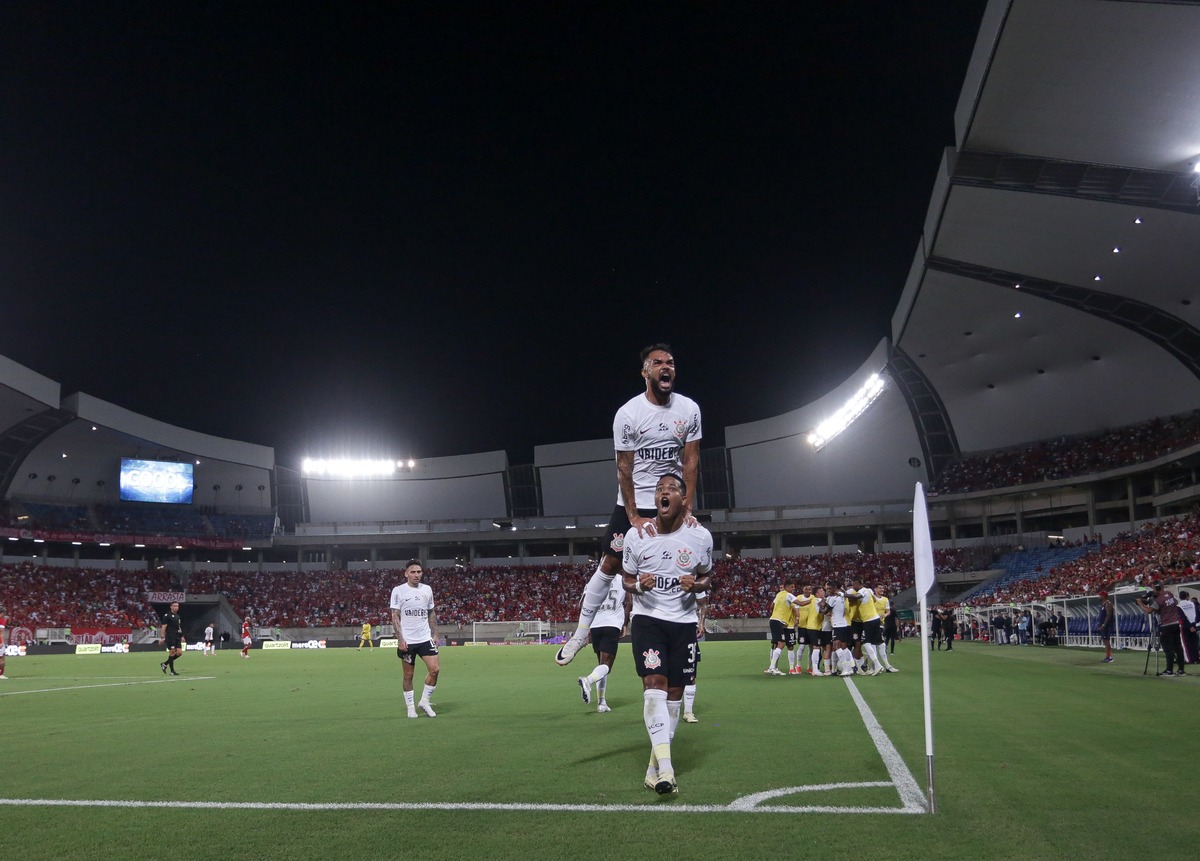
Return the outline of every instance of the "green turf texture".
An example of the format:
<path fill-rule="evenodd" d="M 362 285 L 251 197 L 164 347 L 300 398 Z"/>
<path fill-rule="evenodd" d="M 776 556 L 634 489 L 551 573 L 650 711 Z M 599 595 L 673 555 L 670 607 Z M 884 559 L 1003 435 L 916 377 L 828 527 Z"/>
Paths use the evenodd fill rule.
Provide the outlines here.
<path fill-rule="evenodd" d="M 479 803 L 634 806 L 649 810 L 555 811 L 473 810 L 261 810 L 0 806 L 0 852 L 21 859 L 223 857 L 299 859 L 341 856 L 426 859 L 685 858 L 759 859 L 810 854 L 901 859 L 976 858 L 1190 859 L 1200 833 L 1191 816 L 1200 747 L 1200 675 L 1170 680 L 1143 674 L 1146 654 L 1122 652 L 1107 666 L 1096 651 L 969 644 L 931 655 L 937 813 L 933 815 L 822 813 L 671 812 L 676 807 L 729 804 L 741 795 L 792 786 L 889 779 L 842 679 L 763 676 L 768 649 L 760 642 L 708 642 L 703 648 L 696 725 L 681 724 L 672 747 L 681 793 L 662 799 L 641 786 L 650 747 L 642 721 L 641 689 L 625 642 L 609 685 L 609 715 L 582 704 L 575 678 L 595 665 L 587 651 L 566 669 L 553 664 L 553 646 L 443 648 L 436 718 L 406 719 L 394 649 L 261 652 L 244 661 L 231 649 L 209 659 L 190 653 L 178 662 L 181 678 L 163 677 L 155 654 L 9 658 L 9 681 L 0 682 L 0 713 L 5 729 L 5 799 L 315 803 Z M 918 646 L 908 640 L 892 658 L 902 673 L 854 681 L 921 788 L 927 785 Z M 899 794 L 889 787 L 795 793 L 766 805 L 900 807 Z"/>

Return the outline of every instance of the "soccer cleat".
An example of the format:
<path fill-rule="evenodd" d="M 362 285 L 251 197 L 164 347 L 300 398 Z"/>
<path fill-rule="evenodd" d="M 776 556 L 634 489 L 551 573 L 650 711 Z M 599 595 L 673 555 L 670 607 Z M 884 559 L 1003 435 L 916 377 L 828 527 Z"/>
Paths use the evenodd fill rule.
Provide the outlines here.
<path fill-rule="evenodd" d="M 582 700 L 586 704 L 590 704 L 592 700 L 591 682 L 585 677 L 581 677 L 577 680 L 581 691 Z"/>
<path fill-rule="evenodd" d="M 840 676 L 845 677 L 849 677 L 855 674 L 854 673 L 853 670 L 848 669 L 841 671 Z"/>
<path fill-rule="evenodd" d="M 611 707 L 604 702 L 600 702 L 597 707 L 597 712 L 602 713 L 606 713 L 611 712 Z"/>
<path fill-rule="evenodd" d="M 164 674 L 168 673 L 167 672 L 167 665 L 165 661 L 160 663 L 160 668 Z"/>
<path fill-rule="evenodd" d="M 699 722 L 697 717 L 691 712 L 686 712 L 682 717 L 683 721 L 687 723 L 693 724 Z"/>
<path fill-rule="evenodd" d="M 672 795 L 678 793 L 678 789 L 673 772 L 660 772 L 658 779 L 653 788 L 660 795 Z"/>
<path fill-rule="evenodd" d="M 1164 671 L 1161 675 L 1166 676 L 1172 676 L 1175 674 L 1170 670 L 1166 670 L 1168 671 Z"/>
<path fill-rule="evenodd" d="M 656 774 L 647 773 L 644 780 L 644 785 L 647 789 L 656 790 L 656 785 L 658 781 Z"/>
<path fill-rule="evenodd" d="M 788 671 L 788 675 L 802 675 L 803 671 L 798 668 L 793 668 Z"/>
<path fill-rule="evenodd" d="M 563 644 L 557 652 L 555 658 L 555 662 L 560 666 L 566 666 L 572 661 L 580 649 L 584 645 L 585 639 L 572 634 L 568 641 Z"/>
<path fill-rule="evenodd" d="M 175 676 L 179 676 L 180 674 L 172 670 L 170 674 L 170 675 Z"/>
<path fill-rule="evenodd" d="M 8 678 L 6 675 L 2 674 L 0 674 L 0 680 L 7 680 Z"/>
<path fill-rule="evenodd" d="M 887 673 L 894 673 L 899 672 L 898 668 L 889 665 L 889 666 L 885 668 Z"/>
<path fill-rule="evenodd" d="M 1113 663 L 1114 661 L 1115 660 L 1111 657 L 1106 657 L 1100 662 L 1105 663 Z"/>
<path fill-rule="evenodd" d="M 408 707 L 407 712 L 407 718 L 413 719 L 418 718 L 418 714 L 414 707 Z"/>
<path fill-rule="evenodd" d="M 878 667 L 875 667 L 865 672 L 865 674 L 871 676 L 876 676 L 882 673 L 882 669 Z"/>
<path fill-rule="evenodd" d="M 421 701 L 416 705 L 429 717 L 436 717 L 436 714 L 432 708 L 430 703 L 426 701 Z"/>

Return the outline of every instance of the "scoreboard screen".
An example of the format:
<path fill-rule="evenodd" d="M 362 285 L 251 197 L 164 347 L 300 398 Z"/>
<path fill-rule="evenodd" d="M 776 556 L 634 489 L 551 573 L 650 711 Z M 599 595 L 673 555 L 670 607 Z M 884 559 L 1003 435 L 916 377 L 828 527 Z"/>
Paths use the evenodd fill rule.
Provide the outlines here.
<path fill-rule="evenodd" d="M 192 502 L 194 483 L 194 465 L 190 462 L 169 462 L 127 458 L 122 458 L 120 470 L 120 497 L 121 501 L 188 504 Z"/>

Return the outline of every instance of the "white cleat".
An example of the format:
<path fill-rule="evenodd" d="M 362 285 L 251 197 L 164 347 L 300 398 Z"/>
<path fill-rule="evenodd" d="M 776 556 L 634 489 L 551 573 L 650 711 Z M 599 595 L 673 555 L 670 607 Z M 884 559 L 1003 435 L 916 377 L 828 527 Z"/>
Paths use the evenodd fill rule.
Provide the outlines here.
<path fill-rule="evenodd" d="M 895 666 L 889 666 L 885 668 L 887 673 L 894 673 L 899 672 L 899 669 L 894 667 Z"/>
<path fill-rule="evenodd" d="M 647 789 L 656 790 L 656 785 L 658 782 L 657 774 L 651 773 L 647 773 L 644 780 L 644 785 Z"/>
<path fill-rule="evenodd" d="M 682 717 L 683 721 L 690 724 L 694 724 L 699 722 L 698 718 L 691 712 L 686 712 Z"/>
<path fill-rule="evenodd" d="M 574 633 L 560 648 L 557 652 L 555 658 L 555 662 L 560 666 L 566 666 L 572 661 L 578 652 L 586 642 L 586 637 L 577 637 Z"/>
<path fill-rule="evenodd" d="M 597 712 L 602 713 L 607 713 L 611 712 L 611 707 L 604 702 L 600 702 L 597 707 Z"/>
<path fill-rule="evenodd" d="M 591 682 L 585 677 L 580 677 L 577 681 L 581 691 L 582 700 L 586 704 L 590 704 L 592 700 Z"/>
<path fill-rule="evenodd" d="M 429 717 L 436 717 L 436 714 L 432 708 L 430 703 L 426 701 L 420 701 L 416 706 L 420 709 Z"/>
<path fill-rule="evenodd" d="M 869 676 L 876 676 L 882 673 L 882 669 L 877 667 L 866 672 L 865 674 Z"/>
<path fill-rule="evenodd" d="M 407 710 L 407 718 L 414 719 L 418 718 L 418 714 L 414 707 L 409 707 Z"/>
<path fill-rule="evenodd" d="M 674 795 L 678 793 L 678 789 L 673 772 L 660 772 L 658 779 L 653 788 L 660 795 Z"/>

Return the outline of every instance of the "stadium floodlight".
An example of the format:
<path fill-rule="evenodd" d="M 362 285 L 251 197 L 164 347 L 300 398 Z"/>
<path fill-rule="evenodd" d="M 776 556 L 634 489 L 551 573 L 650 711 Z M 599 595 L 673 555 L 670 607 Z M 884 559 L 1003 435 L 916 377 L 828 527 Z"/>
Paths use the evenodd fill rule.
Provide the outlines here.
<path fill-rule="evenodd" d="M 871 375 L 861 388 L 831 417 L 820 424 L 806 438 L 816 451 L 820 450 L 864 413 L 885 389 L 885 381 L 880 374 L 876 373 Z"/>
<path fill-rule="evenodd" d="M 357 459 L 323 459 L 305 458 L 302 464 L 302 470 L 305 475 L 344 479 L 385 477 L 393 475 L 396 470 L 396 461 L 391 459 L 383 460 Z"/>

